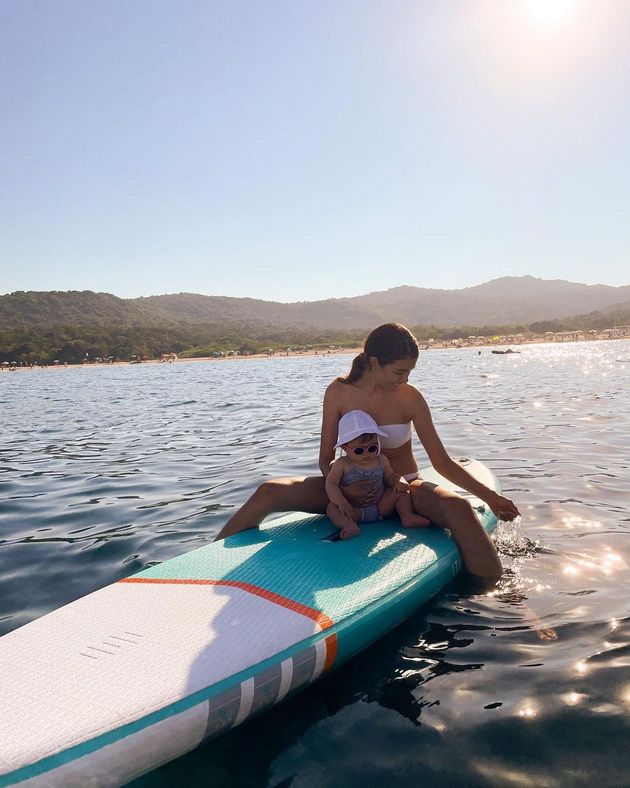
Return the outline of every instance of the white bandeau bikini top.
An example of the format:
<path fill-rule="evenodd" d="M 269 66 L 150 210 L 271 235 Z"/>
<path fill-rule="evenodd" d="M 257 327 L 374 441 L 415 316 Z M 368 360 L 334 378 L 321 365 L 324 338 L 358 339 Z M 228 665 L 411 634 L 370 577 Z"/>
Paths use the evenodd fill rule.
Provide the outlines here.
<path fill-rule="evenodd" d="M 387 433 L 387 437 L 381 437 L 380 440 L 381 447 L 384 449 L 392 449 L 400 447 L 412 439 L 412 426 L 410 421 L 406 423 L 402 424 L 379 425 L 380 429 Z"/>

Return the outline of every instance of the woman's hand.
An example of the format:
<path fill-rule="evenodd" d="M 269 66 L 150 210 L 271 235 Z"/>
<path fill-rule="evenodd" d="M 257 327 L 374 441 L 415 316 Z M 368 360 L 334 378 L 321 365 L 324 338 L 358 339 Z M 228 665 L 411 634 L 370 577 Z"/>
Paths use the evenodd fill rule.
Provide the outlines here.
<path fill-rule="evenodd" d="M 343 495 L 347 498 L 351 505 L 357 508 L 363 508 L 375 502 L 375 483 L 372 481 L 358 481 L 347 485 L 340 486 Z"/>
<path fill-rule="evenodd" d="M 514 502 L 508 498 L 498 494 L 496 494 L 486 501 L 495 515 L 501 520 L 506 521 L 511 521 L 520 516 L 520 512 Z"/>

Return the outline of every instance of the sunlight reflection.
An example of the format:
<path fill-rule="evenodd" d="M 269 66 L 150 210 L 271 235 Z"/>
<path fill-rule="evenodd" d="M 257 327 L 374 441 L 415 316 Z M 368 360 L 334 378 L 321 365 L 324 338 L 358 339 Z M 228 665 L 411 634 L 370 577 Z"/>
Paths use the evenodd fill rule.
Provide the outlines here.
<path fill-rule="evenodd" d="M 576 663 L 575 666 L 576 671 L 582 676 L 585 676 L 589 671 L 589 667 L 586 662 L 583 660 Z"/>
<path fill-rule="evenodd" d="M 618 571 L 619 569 L 626 568 L 626 563 L 622 557 L 615 553 L 609 552 L 603 561 L 606 566 L 614 568 L 614 571 Z"/>
<path fill-rule="evenodd" d="M 617 573 L 627 568 L 627 565 L 623 558 L 617 554 L 612 552 L 609 547 L 605 547 L 602 555 L 592 557 L 588 557 L 583 554 L 579 557 L 574 559 L 574 563 L 565 566 L 562 571 L 564 575 L 575 576 L 582 574 L 583 570 L 595 570 L 607 576 Z"/>
<path fill-rule="evenodd" d="M 372 549 L 368 554 L 369 558 L 375 555 L 381 551 L 389 548 L 397 542 L 404 541 L 406 537 L 402 533 L 397 533 L 387 538 L 381 539 L 374 545 Z"/>
<path fill-rule="evenodd" d="M 560 696 L 566 705 L 571 706 L 575 706 L 582 702 L 587 696 L 586 694 L 574 692 L 570 692 Z"/>
<path fill-rule="evenodd" d="M 517 707 L 516 712 L 517 716 L 528 719 L 532 719 L 536 717 L 539 710 L 537 705 L 532 699 L 528 699 L 524 701 Z"/>
<path fill-rule="evenodd" d="M 566 515 L 561 518 L 561 522 L 565 528 L 573 530 L 587 528 L 595 529 L 603 527 L 601 521 L 587 520 L 577 515 Z"/>
<path fill-rule="evenodd" d="M 448 649 L 449 645 L 449 641 L 442 641 L 442 642 L 427 644 L 426 646 L 427 650 L 432 651 L 442 651 Z"/>

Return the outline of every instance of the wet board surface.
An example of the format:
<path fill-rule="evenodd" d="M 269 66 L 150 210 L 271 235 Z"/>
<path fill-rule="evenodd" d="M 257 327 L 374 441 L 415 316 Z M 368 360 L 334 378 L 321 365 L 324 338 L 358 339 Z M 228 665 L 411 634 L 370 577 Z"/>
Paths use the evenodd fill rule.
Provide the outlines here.
<path fill-rule="evenodd" d="M 38 619 L 0 639 L 0 786 L 118 786 L 184 753 L 300 689 L 342 663 L 398 624 L 439 591 L 461 568 L 459 552 L 448 532 L 439 528 L 403 529 L 395 518 L 363 526 L 361 537 L 346 541 L 335 540 L 336 530 L 327 518 L 296 513 L 267 522 L 263 526 L 199 548 L 106 587 Z M 501 489 L 491 470 L 476 460 L 462 460 L 467 470 L 491 489 Z M 486 530 L 493 531 L 497 519 L 482 502 L 466 493 Z M 429 468 L 421 472 L 423 479 L 454 488 Z"/>

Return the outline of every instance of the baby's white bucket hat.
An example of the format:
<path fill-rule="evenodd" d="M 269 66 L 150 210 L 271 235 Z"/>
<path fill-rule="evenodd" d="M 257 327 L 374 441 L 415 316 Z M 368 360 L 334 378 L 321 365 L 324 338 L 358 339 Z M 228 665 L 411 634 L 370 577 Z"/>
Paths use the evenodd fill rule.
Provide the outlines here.
<path fill-rule="evenodd" d="M 338 442 L 335 445 L 335 449 L 351 441 L 360 435 L 365 434 L 374 434 L 387 437 L 387 434 L 379 428 L 374 419 L 367 412 L 360 410 L 353 410 L 342 416 L 339 422 Z"/>

